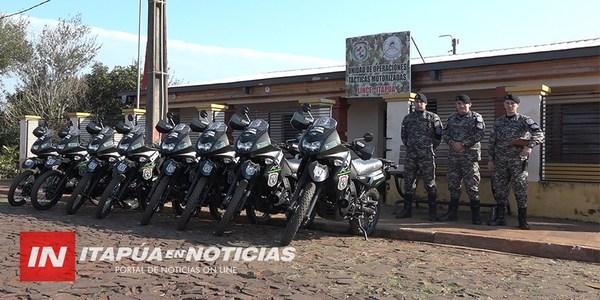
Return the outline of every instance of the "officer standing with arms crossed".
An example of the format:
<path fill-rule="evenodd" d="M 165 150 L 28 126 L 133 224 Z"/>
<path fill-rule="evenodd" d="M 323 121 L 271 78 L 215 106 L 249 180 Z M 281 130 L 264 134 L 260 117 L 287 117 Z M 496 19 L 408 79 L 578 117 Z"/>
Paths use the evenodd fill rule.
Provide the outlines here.
<path fill-rule="evenodd" d="M 487 225 L 498 226 L 506 226 L 505 212 L 511 185 L 513 187 L 518 209 L 518 216 L 519 228 L 527 230 L 531 228 L 526 221 L 527 209 L 527 190 L 528 186 L 527 179 L 528 174 L 527 169 L 528 158 L 535 146 L 544 142 L 544 134 L 537 123 L 528 116 L 517 113 L 521 98 L 515 95 L 509 94 L 504 97 L 504 107 L 507 114 L 496 119 L 490 138 L 488 151 L 489 155 L 488 168 L 493 171 L 492 180 L 492 186 L 497 205 L 497 213 L 495 219 L 491 220 Z"/>
<path fill-rule="evenodd" d="M 451 115 L 448 119 L 444 132 L 443 140 L 449 146 L 447 179 L 450 193 L 450 200 L 448 212 L 439 219 L 442 221 L 458 221 L 458 213 L 457 215 L 463 180 L 470 201 L 472 224 L 481 225 L 480 214 L 479 185 L 480 181 L 479 161 L 481 160 L 481 140 L 483 140 L 485 133 L 485 124 L 482 116 L 478 113 L 470 110 L 472 103 L 470 97 L 464 93 L 455 97 L 455 103 L 457 112 Z"/>
<path fill-rule="evenodd" d="M 427 101 L 427 97 L 421 93 L 417 93 L 415 97 L 415 110 L 407 115 L 402 121 L 401 136 L 402 141 L 406 148 L 406 160 L 404 172 L 405 188 L 404 206 L 403 210 L 396 215 L 397 218 L 407 218 L 412 217 L 412 205 L 418 177 L 422 177 L 428 195 L 429 213 L 429 220 L 433 221 L 437 220 L 436 212 L 437 198 L 437 189 L 435 181 L 435 149 L 440 145 L 443 131 L 442 123 L 438 115 L 432 112 L 426 111 Z"/>

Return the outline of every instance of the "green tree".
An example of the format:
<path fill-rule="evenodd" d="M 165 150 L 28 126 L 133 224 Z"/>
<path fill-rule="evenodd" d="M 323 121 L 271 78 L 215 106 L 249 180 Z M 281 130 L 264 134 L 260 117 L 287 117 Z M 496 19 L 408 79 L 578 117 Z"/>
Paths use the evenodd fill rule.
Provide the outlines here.
<path fill-rule="evenodd" d="M 26 38 L 26 33 L 28 25 L 28 21 L 25 19 L 7 18 L 2 14 L 0 14 L 0 75 L 5 75 L 17 64 L 26 62 L 32 54 L 32 47 Z"/>
<path fill-rule="evenodd" d="M 99 48 L 95 36 L 90 35 L 90 28 L 81 24 L 81 19 L 78 15 L 69 20 L 60 19 L 56 27 L 45 26 L 41 34 L 32 40 L 33 50 L 31 57 L 25 62 L 15 66 L 15 72 L 18 80 L 16 97 L 8 97 L 8 113 L 13 119 L 26 114 L 41 116 L 45 119 L 52 120 L 62 119 L 67 112 L 73 112 L 78 110 L 78 105 L 84 97 L 86 86 L 82 77 L 82 72 L 93 60 Z"/>
<path fill-rule="evenodd" d="M 116 97 L 119 92 L 130 90 L 135 90 L 137 86 L 138 70 L 135 62 L 128 66 L 116 66 L 111 70 L 100 62 L 96 62 L 92 67 L 91 72 L 85 76 L 85 81 L 87 86 L 87 90 L 85 94 L 85 100 L 81 104 L 81 111 L 87 112 L 110 119 L 116 118 L 121 115 L 121 111 L 123 107 L 120 101 Z"/>

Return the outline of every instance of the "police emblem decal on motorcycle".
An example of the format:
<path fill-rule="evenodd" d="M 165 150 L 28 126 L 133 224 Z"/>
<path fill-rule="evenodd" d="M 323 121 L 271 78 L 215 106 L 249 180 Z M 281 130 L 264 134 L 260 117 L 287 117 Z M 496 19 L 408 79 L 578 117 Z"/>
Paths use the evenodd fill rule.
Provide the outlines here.
<path fill-rule="evenodd" d="M 127 166 L 126 164 L 122 163 L 117 166 L 117 170 L 120 172 L 124 172 L 126 170 Z"/>
<path fill-rule="evenodd" d="M 142 176 L 144 180 L 150 180 L 148 179 L 152 178 L 152 169 L 150 168 L 144 168 L 142 171 Z"/>
<path fill-rule="evenodd" d="M 270 174 L 269 175 L 268 182 L 267 182 L 269 187 L 271 187 L 275 186 L 278 180 L 278 173 L 272 173 Z"/>
<path fill-rule="evenodd" d="M 212 166 L 212 165 L 208 163 L 204 165 L 202 169 L 203 172 L 208 174 L 209 173 L 211 172 L 213 167 Z"/>
<path fill-rule="evenodd" d="M 338 190 L 342 190 L 346 188 L 348 184 L 348 175 L 343 175 L 339 177 L 338 184 Z"/>
<path fill-rule="evenodd" d="M 173 173 L 175 171 L 176 167 L 176 165 L 172 163 L 170 163 L 166 168 L 166 172 L 171 173 Z"/>

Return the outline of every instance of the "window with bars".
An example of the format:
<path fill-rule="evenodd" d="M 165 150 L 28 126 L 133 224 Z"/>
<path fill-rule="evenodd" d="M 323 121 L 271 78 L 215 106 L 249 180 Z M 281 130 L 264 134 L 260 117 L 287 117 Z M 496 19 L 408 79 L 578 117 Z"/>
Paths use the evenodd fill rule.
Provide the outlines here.
<path fill-rule="evenodd" d="M 543 101 L 544 117 L 544 127 L 546 139 L 543 149 L 542 180 L 554 181 L 600 182 L 600 95 L 572 95 L 570 96 L 562 96 L 548 97 Z"/>

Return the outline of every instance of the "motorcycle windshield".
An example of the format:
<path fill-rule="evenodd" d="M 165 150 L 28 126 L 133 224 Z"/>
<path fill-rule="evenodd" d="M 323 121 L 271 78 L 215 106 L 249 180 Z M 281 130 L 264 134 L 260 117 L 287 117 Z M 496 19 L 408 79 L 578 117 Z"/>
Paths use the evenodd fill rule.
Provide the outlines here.
<path fill-rule="evenodd" d="M 209 131 L 213 131 L 218 133 L 225 132 L 227 129 L 227 125 L 223 122 L 212 122 L 207 129 Z"/>
<path fill-rule="evenodd" d="M 307 140 L 312 142 L 313 141 L 321 140 L 329 136 L 332 132 L 336 131 L 337 125 L 337 121 L 330 117 L 319 117 L 308 130 L 306 134 Z"/>
<path fill-rule="evenodd" d="M 241 142 L 245 142 L 250 141 L 256 138 L 257 137 L 259 137 L 268 130 L 269 126 L 268 122 L 267 122 L 262 119 L 254 119 L 246 129 L 241 135 L 240 138 L 241 138 Z"/>
<path fill-rule="evenodd" d="M 190 129 L 189 125 L 182 123 L 180 123 L 174 127 L 173 131 L 178 133 L 180 134 L 184 134 L 189 133 L 191 129 Z"/>
<path fill-rule="evenodd" d="M 80 130 L 77 128 L 73 126 L 71 127 L 70 128 L 68 133 L 73 136 L 79 136 L 80 134 Z"/>
<path fill-rule="evenodd" d="M 134 135 L 139 134 L 144 134 L 145 132 L 145 127 L 139 125 L 135 125 L 135 127 L 129 132 Z"/>

